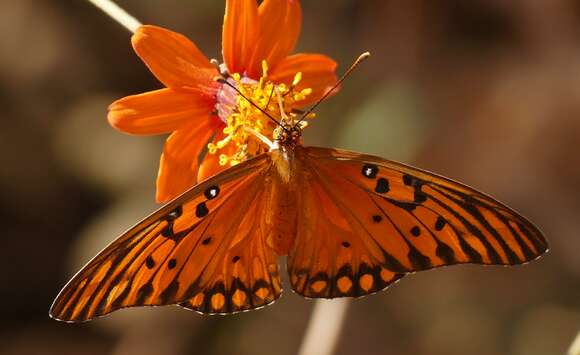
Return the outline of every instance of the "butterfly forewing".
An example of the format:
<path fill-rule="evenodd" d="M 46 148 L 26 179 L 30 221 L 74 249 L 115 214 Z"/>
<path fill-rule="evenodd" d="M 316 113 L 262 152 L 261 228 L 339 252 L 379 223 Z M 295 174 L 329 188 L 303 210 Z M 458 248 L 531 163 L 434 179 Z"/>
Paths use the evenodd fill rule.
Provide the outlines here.
<path fill-rule="evenodd" d="M 85 321 L 125 307 L 184 303 L 186 307 L 205 313 L 227 313 L 259 307 L 271 302 L 279 296 L 281 290 L 275 256 L 272 250 L 266 248 L 257 227 L 261 212 L 258 204 L 266 173 L 272 164 L 265 154 L 241 164 L 194 187 L 129 230 L 89 262 L 63 289 L 53 304 L 50 313 L 53 318 L 66 321 Z"/>
<path fill-rule="evenodd" d="M 469 187 L 431 173 L 375 157 L 331 149 L 297 147 L 296 156 L 302 161 L 304 176 L 301 181 L 307 191 L 298 207 L 302 212 L 297 240 L 289 256 L 289 268 L 291 282 L 295 291 L 308 297 L 331 297 L 368 294 L 384 287 L 405 273 L 428 269 L 439 266 L 463 263 L 510 265 L 524 263 L 534 259 L 546 251 L 547 244 L 541 232 L 526 219 L 498 201 Z M 320 280 L 328 283 L 323 289 Z"/>

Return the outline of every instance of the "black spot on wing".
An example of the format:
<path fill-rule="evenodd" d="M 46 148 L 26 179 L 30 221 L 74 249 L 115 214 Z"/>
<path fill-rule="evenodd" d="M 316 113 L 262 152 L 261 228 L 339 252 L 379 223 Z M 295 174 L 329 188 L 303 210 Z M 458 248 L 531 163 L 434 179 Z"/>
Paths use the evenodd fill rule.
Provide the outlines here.
<path fill-rule="evenodd" d="M 204 191 L 204 194 L 207 200 L 211 200 L 219 196 L 220 191 L 219 187 L 214 185 L 210 187 Z"/>
<path fill-rule="evenodd" d="M 152 294 L 154 290 L 153 286 L 151 282 L 149 282 L 140 287 L 140 288 L 137 293 L 137 299 L 136 297 L 135 305 L 144 305 L 146 299 Z"/>
<path fill-rule="evenodd" d="M 178 206 L 178 207 L 174 209 L 174 210 L 167 214 L 166 219 L 167 221 L 171 221 L 176 219 L 180 217 L 182 215 L 183 209 L 182 211 L 182 206 Z"/>
<path fill-rule="evenodd" d="M 161 231 L 161 235 L 167 238 L 168 238 L 174 235 L 173 228 L 173 222 L 174 221 L 170 220 L 168 221 L 167 222 L 167 226 Z"/>
<path fill-rule="evenodd" d="M 179 283 L 175 278 L 159 296 L 159 299 L 161 304 L 168 304 L 170 301 L 175 300 L 175 297 L 179 289 Z"/>
<path fill-rule="evenodd" d="M 408 268 L 401 264 L 399 260 L 389 253 L 383 249 L 381 248 L 382 253 L 385 260 L 382 266 L 387 269 L 393 272 L 398 273 L 403 273 L 411 271 Z"/>
<path fill-rule="evenodd" d="M 403 174 L 402 178 L 404 185 L 408 186 L 413 187 L 414 191 L 414 202 L 418 204 L 420 204 L 426 201 L 427 199 L 427 195 L 422 191 L 422 187 L 425 183 L 424 181 L 420 179 L 407 174 Z"/>
<path fill-rule="evenodd" d="M 177 263 L 176 259 L 173 258 L 168 261 L 168 268 L 171 269 L 175 268 L 177 264 Z"/>
<path fill-rule="evenodd" d="M 155 265 L 155 262 L 152 256 L 150 254 L 146 259 L 145 264 L 148 269 L 152 269 Z"/>
<path fill-rule="evenodd" d="M 375 192 L 380 193 L 387 193 L 390 189 L 388 180 L 384 178 L 379 178 L 377 181 L 375 188 Z"/>
<path fill-rule="evenodd" d="M 441 231 L 444 227 L 446 223 L 446 221 L 443 217 L 439 216 L 438 216 L 434 226 L 436 231 Z"/>
<path fill-rule="evenodd" d="M 420 186 L 418 187 L 416 187 L 414 191 L 414 202 L 420 204 L 426 201 L 427 199 L 427 195 L 422 191 Z"/>
<path fill-rule="evenodd" d="M 196 216 L 199 218 L 206 217 L 209 212 L 205 202 L 200 202 L 196 207 Z"/>
<path fill-rule="evenodd" d="M 413 236 L 418 237 L 421 233 L 421 229 L 417 226 L 413 226 L 415 227 L 412 227 L 410 231 Z"/>
<path fill-rule="evenodd" d="M 363 165 L 361 172 L 364 177 L 371 179 L 375 179 L 378 172 L 378 166 L 373 164 L 367 164 Z"/>
<path fill-rule="evenodd" d="M 419 205 L 417 203 L 413 202 L 400 201 L 398 200 L 393 199 L 389 199 L 387 200 L 396 206 L 410 212 L 411 211 L 415 210 Z"/>
<path fill-rule="evenodd" d="M 450 247 L 446 244 L 435 238 L 437 242 L 436 255 L 447 264 L 455 264 L 457 261 L 455 254 L 452 248 Z"/>
<path fill-rule="evenodd" d="M 423 270 L 431 268 L 432 266 L 431 260 L 426 256 L 419 252 L 415 247 L 411 247 L 408 253 L 408 257 L 411 262 L 411 263 L 416 270 Z"/>

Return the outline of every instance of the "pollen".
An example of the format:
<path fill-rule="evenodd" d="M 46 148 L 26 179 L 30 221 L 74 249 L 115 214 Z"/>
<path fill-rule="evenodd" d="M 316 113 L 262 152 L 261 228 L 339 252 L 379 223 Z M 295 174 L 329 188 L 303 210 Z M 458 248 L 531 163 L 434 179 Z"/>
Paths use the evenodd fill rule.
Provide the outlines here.
<path fill-rule="evenodd" d="M 262 75 L 258 81 L 237 73 L 227 74 L 227 82 L 235 87 L 235 89 L 224 83 L 217 95 L 215 110 L 218 117 L 227 125 L 223 130 L 224 138 L 217 142 L 208 144 L 208 154 L 219 154 L 219 164 L 223 166 L 228 165 L 232 166 L 265 151 L 269 148 L 259 138 L 259 134 L 273 141 L 277 137 L 273 134 L 278 125 L 268 117 L 265 112 L 280 121 L 284 118 L 290 121 L 285 123 L 292 124 L 297 118 L 296 113 L 292 112 L 294 107 L 303 106 L 300 102 L 306 99 L 312 92 L 311 88 L 296 89 L 302 80 L 303 72 L 297 72 L 290 85 L 273 83 L 268 77 L 269 68 L 267 62 L 262 61 Z M 227 153 L 223 149 L 227 147 Z"/>

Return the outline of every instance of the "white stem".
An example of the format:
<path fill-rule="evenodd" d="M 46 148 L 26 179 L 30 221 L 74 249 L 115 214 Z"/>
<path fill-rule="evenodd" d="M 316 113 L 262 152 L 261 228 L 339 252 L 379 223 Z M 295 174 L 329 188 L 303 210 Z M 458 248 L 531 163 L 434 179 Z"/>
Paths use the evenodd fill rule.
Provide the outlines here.
<path fill-rule="evenodd" d="M 331 355 L 334 351 L 346 313 L 349 303 L 349 299 L 341 298 L 330 300 L 317 300 L 312 314 L 300 349 L 298 355 Z"/>
<path fill-rule="evenodd" d="M 580 332 L 579 332 L 576 337 L 574 341 L 572 343 L 568 351 L 568 355 L 580 355 Z"/>
<path fill-rule="evenodd" d="M 138 20 L 129 14 L 112 1 L 110 0 L 87 0 L 100 9 L 120 24 L 126 28 L 133 33 L 135 32 L 138 27 L 142 25 Z"/>

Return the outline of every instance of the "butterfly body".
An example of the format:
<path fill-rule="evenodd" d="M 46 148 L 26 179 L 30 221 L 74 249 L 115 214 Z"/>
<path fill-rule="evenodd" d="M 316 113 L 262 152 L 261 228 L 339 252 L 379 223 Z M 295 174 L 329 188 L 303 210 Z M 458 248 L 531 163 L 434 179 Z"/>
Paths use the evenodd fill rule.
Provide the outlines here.
<path fill-rule="evenodd" d="M 467 263 L 506 265 L 521 264 L 537 258 L 547 250 L 547 244 L 541 232 L 526 219 L 494 199 L 464 185 L 434 174 L 381 158 L 341 150 L 302 146 L 295 136 L 277 141 L 269 151 L 237 165 L 195 186 L 126 232 L 87 264 L 63 289 L 51 308 L 50 316 L 63 321 L 86 321 L 124 307 L 177 304 L 201 313 L 224 314 L 258 308 L 273 302 L 282 292 L 277 256 L 288 255 L 287 268 L 293 290 L 306 298 L 360 297 L 385 288 L 407 274 L 440 266 Z"/>

